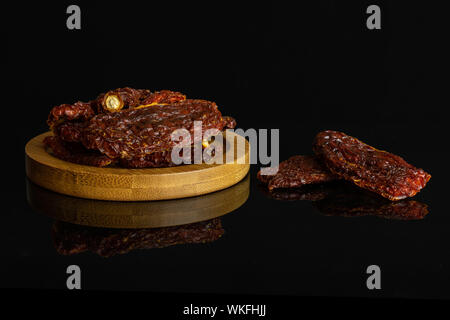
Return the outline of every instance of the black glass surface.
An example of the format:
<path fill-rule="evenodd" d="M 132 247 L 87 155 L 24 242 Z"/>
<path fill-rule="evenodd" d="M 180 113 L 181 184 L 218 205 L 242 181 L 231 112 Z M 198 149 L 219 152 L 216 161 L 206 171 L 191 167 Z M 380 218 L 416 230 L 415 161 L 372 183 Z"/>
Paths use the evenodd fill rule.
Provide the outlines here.
<path fill-rule="evenodd" d="M 438 94 L 446 91 L 444 82 L 436 81 L 436 71 L 440 69 L 441 51 L 433 47 L 441 36 L 425 29 L 428 8 L 412 4 L 405 6 L 383 5 L 383 28 L 373 33 L 365 27 L 365 6 L 326 1 L 307 5 L 299 11 L 278 7 L 240 8 L 225 5 L 216 7 L 176 7 L 170 21 L 156 12 L 170 9 L 162 5 L 150 8 L 142 4 L 82 5 L 84 23 L 79 33 L 65 29 L 65 4 L 29 7 L 12 11 L 7 41 L 9 93 L 6 98 L 13 100 L 4 108 L 7 133 L 3 139 L 4 184 L 0 260 L 1 288 L 66 288 L 66 266 L 79 265 L 83 273 L 82 288 L 94 290 L 259 294 L 346 297 L 449 298 L 450 260 L 447 248 L 450 241 L 450 219 L 448 207 L 448 158 L 446 103 Z M 280 160 L 298 154 L 312 154 L 311 144 L 316 132 L 327 129 L 343 131 L 373 146 L 399 155 L 432 175 L 430 182 L 413 200 L 427 205 L 429 213 L 420 220 L 389 219 L 372 214 L 358 216 L 326 215 L 311 201 L 281 201 L 267 196 L 257 183 L 256 174 L 261 165 L 251 165 L 249 198 L 237 209 L 219 218 L 225 234 L 216 240 L 205 243 L 182 243 L 163 248 L 139 249 L 105 258 L 89 251 L 63 256 L 56 251 L 51 234 L 55 221 L 32 208 L 27 200 L 26 180 L 24 166 L 24 146 L 29 139 L 48 130 L 45 121 L 51 107 L 58 104 L 90 99 L 105 90 L 126 85 L 141 88 L 179 90 L 191 97 L 215 100 L 223 113 L 235 117 L 239 128 L 280 129 Z M 366 268 L 374 264 L 381 267 L 381 290 L 368 290 Z M 27 21 L 34 21 L 40 16 L 39 27 L 32 28 Z"/>
<path fill-rule="evenodd" d="M 27 202 L 16 203 L 15 210 L 4 215 L 3 222 L 11 226 L 3 231 L 6 241 L 2 242 L 3 262 L 2 267 L 9 276 L 2 284 L 7 287 L 38 288 L 65 288 L 65 268 L 72 264 L 79 265 L 83 271 L 83 285 L 84 289 L 137 290 L 180 292 L 250 293 L 340 296 L 428 297 L 446 297 L 446 287 L 450 280 L 446 271 L 449 262 L 445 250 L 447 239 L 448 216 L 433 205 L 432 184 L 417 197 L 429 206 L 429 213 L 421 220 L 400 220 L 372 215 L 350 217 L 327 215 L 317 209 L 312 201 L 281 201 L 265 196 L 254 177 L 256 172 L 252 169 L 249 200 L 238 209 L 219 218 L 224 230 L 223 236 L 212 242 L 195 244 L 180 244 L 164 248 L 139 249 L 105 258 L 89 251 L 65 256 L 57 252 L 52 236 L 52 226 L 56 221 L 33 210 Z M 380 265 L 382 272 L 382 290 L 378 293 L 369 292 L 366 286 L 366 267 L 372 264 Z"/>

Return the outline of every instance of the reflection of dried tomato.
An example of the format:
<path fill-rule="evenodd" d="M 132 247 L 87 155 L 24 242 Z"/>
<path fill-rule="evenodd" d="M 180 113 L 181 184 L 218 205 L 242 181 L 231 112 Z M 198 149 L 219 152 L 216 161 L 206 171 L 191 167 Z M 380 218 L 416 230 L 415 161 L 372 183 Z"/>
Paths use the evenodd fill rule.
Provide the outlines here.
<path fill-rule="evenodd" d="M 259 185 L 260 190 L 268 197 L 272 199 L 283 201 L 318 201 L 324 199 L 328 195 L 330 191 L 330 187 L 334 187 L 332 181 L 331 183 L 317 184 L 306 185 L 298 188 L 283 188 L 268 190 L 265 185 Z"/>
<path fill-rule="evenodd" d="M 270 191 L 266 188 L 262 188 L 263 193 L 272 199 L 284 201 L 296 201 L 303 200 L 312 201 L 314 206 L 323 214 L 329 216 L 351 217 L 368 216 L 374 216 L 387 219 L 404 220 L 416 220 L 423 219 L 428 213 L 428 206 L 418 201 L 407 199 L 393 202 L 375 193 L 359 188 L 348 182 L 342 180 L 325 184 L 311 185 L 306 185 L 298 188 L 275 189 Z"/>
<path fill-rule="evenodd" d="M 331 174 L 314 156 L 293 156 L 286 160 L 281 162 L 278 168 L 278 172 L 274 175 L 262 175 L 260 171 L 256 177 L 263 183 L 268 185 L 268 189 L 271 190 L 278 188 L 290 188 L 299 187 L 310 184 L 316 184 L 330 181 L 338 179 L 335 175 Z"/>
<path fill-rule="evenodd" d="M 80 253 L 86 251 L 91 251 L 103 257 L 110 257 L 119 254 L 124 254 L 137 249 L 143 249 L 162 248 L 179 244 L 212 242 L 220 238 L 224 232 L 220 218 L 185 225 L 168 227 L 139 229 L 113 229 L 81 226 L 58 221 L 53 224 L 52 231 L 52 236 L 57 252 L 63 255 L 71 255 Z"/>
<path fill-rule="evenodd" d="M 393 202 L 374 193 L 352 186 L 341 185 L 335 187 L 333 192 L 329 192 L 327 196 L 323 199 L 314 203 L 314 205 L 322 214 L 330 216 L 357 217 L 370 215 L 387 219 L 404 220 L 419 220 L 424 218 L 428 213 L 428 206 L 420 202 L 414 200 L 408 199 Z"/>
<path fill-rule="evenodd" d="M 377 193 L 391 200 L 398 200 L 413 196 L 423 188 L 431 177 L 428 173 L 409 164 L 400 157 L 385 151 L 378 150 L 352 137 L 340 132 L 332 131 L 319 132 L 314 141 L 313 149 L 315 153 L 331 172 L 361 187 Z"/>

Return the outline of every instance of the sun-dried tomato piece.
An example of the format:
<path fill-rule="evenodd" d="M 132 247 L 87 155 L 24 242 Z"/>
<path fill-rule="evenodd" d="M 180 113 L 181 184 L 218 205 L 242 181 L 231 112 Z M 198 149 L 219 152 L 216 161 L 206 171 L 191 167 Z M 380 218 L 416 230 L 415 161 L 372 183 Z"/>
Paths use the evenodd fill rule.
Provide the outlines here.
<path fill-rule="evenodd" d="M 94 100 L 87 103 L 79 102 L 72 105 L 67 104 L 55 107 L 50 112 L 48 123 L 58 139 L 46 141 L 48 146 L 53 145 L 55 150 L 54 155 L 64 160 L 86 164 L 103 165 L 106 161 L 99 161 L 90 159 L 98 153 L 105 155 L 109 162 L 119 160 L 122 166 L 134 168 L 153 167 L 162 167 L 175 165 L 171 160 L 171 151 L 179 141 L 172 141 L 172 133 L 177 129 L 185 129 L 189 131 L 192 145 L 203 142 L 205 148 L 209 144 L 205 141 L 196 141 L 200 138 L 193 134 L 195 121 L 201 121 L 203 133 L 209 129 L 222 130 L 235 127 L 236 121 L 232 118 L 222 116 L 215 103 L 203 100 L 186 100 L 186 96 L 178 92 L 163 90 L 153 93 L 145 89 L 135 89 L 127 87 L 109 91 L 100 95 Z M 78 147 L 83 146 L 82 150 L 76 150 L 77 155 L 71 156 L 73 142 Z"/>
<path fill-rule="evenodd" d="M 149 105 L 162 104 L 169 104 L 177 102 L 186 100 L 186 96 L 185 95 L 181 93 L 168 90 L 161 90 L 161 91 L 150 93 L 146 98 L 141 101 L 141 105 L 137 107 L 144 107 Z"/>
<path fill-rule="evenodd" d="M 325 131 L 319 133 L 316 137 L 314 142 L 313 149 L 316 155 L 327 167 L 332 172 L 348 181 L 352 182 L 358 186 L 377 193 L 391 200 L 398 200 L 413 196 L 423 188 L 432 176 L 421 169 L 414 167 L 398 156 L 385 151 L 378 150 L 356 139 L 341 132 L 333 131 Z"/>
<path fill-rule="evenodd" d="M 147 168 L 168 167 L 175 166 L 171 159 L 171 151 L 163 151 L 159 152 L 155 152 L 149 155 L 139 158 L 135 158 L 128 160 L 124 159 L 120 159 L 119 162 L 122 167 L 133 168 Z"/>
<path fill-rule="evenodd" d="M 84 149 L 81 145 L 73 144 L 69 144 L 64 142 L 56 136 L 49 136 L 44 139 L 44 143 L 46 147 L 50 149 L 52 154 L 58 158 L 67 161 L 79 164 L 101 167 L 109 165 L 113 162 L 113 160 L 104 155 L 97 152 Z"/>
<path fill-rule="evenodd" d="M 53 130 L 54 133 L 57 137 L 66 142 L 81 142 L 82 131 L 85 126 L 86 122 L 72 122 L 68 121 L 70 122 L 64 122 L 54 127 Z"/>
<path fill-rule="evenodd" d="M 83 143 L 86 148 L 98 150 L 112 159 L 120 158 L 128 160 L 144 157 L 155 152 L 170 151 L 178 142 L 172 140 L 172 133 L 177 129 L 186 129 L 193 138 L 190 143 L 198 143 L 198 137 L 194 137 L 194 121 L 201 121 L 203 133 L 209 129 L 223 130 L 225 123 L 215 103 L 203 100 L 187 100 L 164 106 L 158 104 L 150 108 L 130 109 L 115 113 L 100 114 L 92 118 L 83 130 Z"/>
<path fill-rule="evenodd" d="M 223 116 L 223 120 L 225 124 L 225 128 L 229 129 L 233 129 L 235 128 L 237 124 L 235 119 L 233 117 L 227 116 Z"/>
<path fill-rule="evenodd" d="M 146 98 L 151 94 L 150 90 L 142 89 L 135 89 L 126 87 L 124 88 L 118 88 L 99 95 L 93 102 L 95 105 L 98 113 L 109 112 L 117 112 L 126 106 L 132 108 L 142 104 L 142 101 Z"/>
<path fill-rule="evenodd" d="M 72 120 L 84 121 L 89 119 L 95 115 L 95 113 L 91 106 L 90 102 L 87 103 L 83 102 L 77 102 L 73 104 L 64 104 L 54 107 L 51 111 L 48 117 L 47 123 L 51 129 L 58 124 L 67 121 L 74 121 Z"/>
<path fill-rule="evenodd" d="M 262 183 L 267 184 L 269 191 L 278 188 L 293 188 L 311 184 L 317 184 L 332 181 L 338 179 L 335 175 L 331 174 L 314 156 L 306 156 L 296 155 L 298 156 L 293 156 L 279 164 L 278 171 L 275 175 L 262 175 L 260 170 L 257 177 Z"/>
<path fill-rule="evenodd" d="M 148 168 L 169 167 L 176 166 L 180 164 L 175 164 L 172 160 L 172 150 L 168 150 L 166 151 L 162 151 L 154 152 L 150 154 L 143 157 L 136 157 L 129 160 L 123 158 L 119 160 L 120 165 L 124 167 L 131 168 Z M 190 157 L 186 157 L 189 159 L 190 163 L 194 163 L 195 159 L 195 146 L 190 146 Z M 183 148 L 179 152 L 180 159 L 184 159 L 183 154 Z M 201 151 L 197 152 L 203 152 L 204 148 L 200 147 Z"/>

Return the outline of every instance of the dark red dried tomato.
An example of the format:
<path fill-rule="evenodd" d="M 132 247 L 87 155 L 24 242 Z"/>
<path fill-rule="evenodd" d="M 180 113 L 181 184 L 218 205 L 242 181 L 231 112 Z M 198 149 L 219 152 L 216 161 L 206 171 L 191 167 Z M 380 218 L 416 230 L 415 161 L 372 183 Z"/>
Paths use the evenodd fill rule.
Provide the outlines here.
<path fill-rule="evenodd" d="M 184 94 L 167 90 L 152 93 L 148 90 L 140 89 L 133 89 L 127 87 L 109 91 L 88 103 L 78 102 L 72 105 L 67 104 L 54 107 L 50 113 L 48 122 L 54 133 L 58 139 L 47 139 L 43 142 L 52 150 L 55 156 L 65 160 L 83 164 L 103 166 L 118 161 L 121 166 L 135 168 L 172 166 L 171 151 L 177 142 L 171 140 L 171 134 L 177 129 L 187 129 L 190 135 L 192 144 L 200 142 L 197 136 L 193 135 L 195 121 L 201 121 L 203 133 L 209 129 L 216 129 L 220 131 L 226 128 L 233 128 L 237 123 L 232 117 L 222 117 L 215 103 L 203 100 L 187 100 Z M 104 158 L 96 158 L 100 153 Z"/>
<path fill-rule="evenodd" d="M 64 142 L 56 136 L 52 136 L 44 138 L 44 143 L 50 150 L 53 155 L 63 160 L 75 163 L 100 167 L 106 166 L 112 164 L 113 160 L 102 154 L 97 151 L 86 150 L 82 145 Z"/>
<path fill-rule="evenodd" d="M 290 159 L 281 162 L 278 168 L 278 172 L 274 175 L 262 175 L 260 170 L 257 177 L 262 183 L 267 184 L 269 191 L 278 188 L 289 188 L 300 187 L 305 185 L 322 183 L 338 179 L 338 177 L 332 174 L 313 156 L 304 156 L 299 155 L 288 158 Z"/>
<path fill-rule="evenodd" d="M 320 132 L 316 137 L 313 145 L 313 149 L 316 155 L 326 166 L 331 172 L 344 179 L 352 182 L 358 186 L 377 193 L 391 200 L 398 200 L 413 196 L 423 188 L 432 176 L 421 169 L 414 167 L 398 156 L 385 151 L 378 150 L 356 139 L 341 132 L 333 131 L 328 131 Z"/>

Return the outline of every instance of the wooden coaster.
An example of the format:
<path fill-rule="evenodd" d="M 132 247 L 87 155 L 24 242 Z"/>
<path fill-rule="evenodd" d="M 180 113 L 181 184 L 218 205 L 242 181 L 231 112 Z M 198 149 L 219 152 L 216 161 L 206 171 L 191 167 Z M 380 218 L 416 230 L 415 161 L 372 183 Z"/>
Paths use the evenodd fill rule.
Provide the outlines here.
<path fill-rule="evenodd" d="M 60 193 L 77 197 L 102 200 L 129 201 L 140 201 L 172 199 L 190 197 L 209 193 L 227 188 L 235 184 L 244 178 L 249 170 L 250 164 L 249 160 L 250 146 L 245 138 L 229 131 L 224 135 L 227 142 L 234 149 L 234 162 L 223 164 L 196 164 L 165 168 L 128 169 L 122 168 L 101 168 L 76 164 L 61 160 L 53 156 L 46 151 L 43 143 L 44 137 L 52 135 L 50 131 L 30 140 L 25 147 L 26 157 L 26 174 L 31 181 L 44 188 Z"/>

